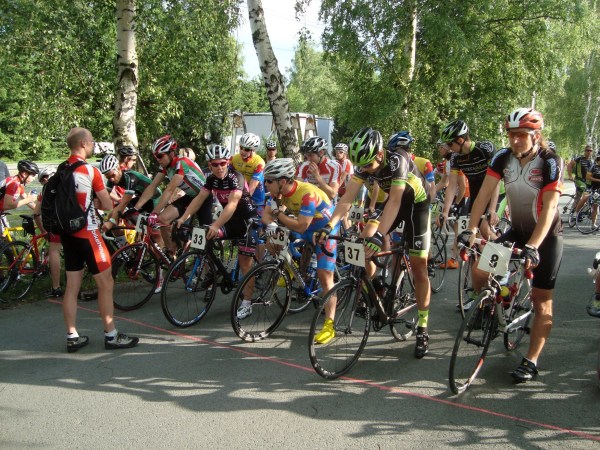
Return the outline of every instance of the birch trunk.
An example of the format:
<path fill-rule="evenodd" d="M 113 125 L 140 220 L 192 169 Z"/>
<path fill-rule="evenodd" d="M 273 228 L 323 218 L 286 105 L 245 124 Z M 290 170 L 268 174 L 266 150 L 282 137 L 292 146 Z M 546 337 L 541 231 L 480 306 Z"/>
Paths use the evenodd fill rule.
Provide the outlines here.
<path fill-rule="evenodd" d="M 268 34 L 261 0 L 248 0 L 247 2 L 253 42 L 255 48 L 266 89 L 271 111 L 283 153 L 287 157 L 291 157 L 300 163 L 300 158 L 297 138 L 291 123 L 289 108 L 282 76 L 278 66 L 278 62 L 272 48 Z"/>
<path fill-rule="evenodd" d="M 117 32 L 116 36 L 118 73 L 117 84 L 115 95 L 115 107 L 113 121 L 113 127 L 115 150 L 124 145 L 133 146 L 137 151 L 138 145 L 136 126 L 137 90 L 138 80 L 138 59 L 136 49 L 135 27 L 136 11 L 136 0 L 116 0 L 116 8 Z M 141 164 L 147 174 L 147 170 L 138 154 L 138 165 Z"/>

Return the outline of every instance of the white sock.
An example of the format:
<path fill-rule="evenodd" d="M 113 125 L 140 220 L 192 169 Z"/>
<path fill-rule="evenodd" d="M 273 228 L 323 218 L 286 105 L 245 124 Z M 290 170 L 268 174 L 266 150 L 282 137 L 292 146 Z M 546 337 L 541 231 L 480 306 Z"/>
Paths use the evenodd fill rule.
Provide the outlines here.
<path fill-rule="evenodd" d="M 79 336 L 78 332 L 76 331 L 73 333 L 67 333 L 67 339 L 77 339 Z"/>
<path fill-rule="evenodd" d="M 251 300 L 244 300 L 243 299 L 241 307 L 242 306 L 251 306 Z"/>
<path fill-rule="evenodd" d="M 115 339 L 118 333 L 116 329 L 116 327 L 113 331 L 109 332 L 105 332 L 105 337 L 109 339 L 110 340 Z"/>

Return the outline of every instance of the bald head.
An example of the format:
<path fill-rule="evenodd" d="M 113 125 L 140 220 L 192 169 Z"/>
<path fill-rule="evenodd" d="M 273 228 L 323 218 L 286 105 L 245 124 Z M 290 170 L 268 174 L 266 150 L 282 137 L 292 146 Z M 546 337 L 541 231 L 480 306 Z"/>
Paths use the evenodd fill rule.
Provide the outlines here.
<path fill-rule="evenodd" d="M 79 127 L 75 127 L 70 130 L 67 136 L 66 142 L 70 150 L 74 150 L 79 149 L 83 142 L 87 141 L 91 142 L 93 139 L 92 133 L 88 129 Z"/>

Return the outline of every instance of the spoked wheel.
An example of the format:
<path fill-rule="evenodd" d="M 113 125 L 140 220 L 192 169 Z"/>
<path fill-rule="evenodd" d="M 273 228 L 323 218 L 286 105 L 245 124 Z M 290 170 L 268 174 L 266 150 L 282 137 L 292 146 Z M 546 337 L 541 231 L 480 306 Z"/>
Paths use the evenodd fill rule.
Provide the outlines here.
<path fill-rule="evenodd" d="M 7 276 L 10 278 L 4 283 L 4 287 L 0 295 L 3 300 L 15 301 L 24 298 L 31 289 L 37 275 L 38 262 L 35 257 L 33 250 L 28 250 L 28 245 L 23 242 L 18 241 L 14 241 L 5 245 L 0 252 L 2 254 L 0 264 L 1 268 L 8 267 Z"/>
<path fill-rule="evenodd" d="M 25 242 L 17 241 L 13 241 L 13 242 L 2 244 L 2 248 L 0 248 L 0 292 L 5 292 L 16 276 L 17 273 L 15 260 L 17 260 L 22 252 L 24 252 L 27 245 Z"/>
<path fill-rule="evenodd" d="M 193 250 L 183 254 L 171 265 L 165 278 L 161 296 L 161 304 L 164 315 L 170 323 L 178 327 L 188 327 L 197 323 L 206 315 L 214 300 L 217 287 L 217 272 L 213 263 L 204 252 Z"/>
<path fill-rule="evenodd" d="M 533 305 L 531 299 L 530 284 L 529 280 L 525 278 L 524 269 L 521 265 L 509 279 L 509 289 L 514 292 L 510 292 L 514 297 L 508 316 L 508 323 L 518 323 L 518 327 L 504 333 L 504 344 L 506 349 L 510 351 L 517 348 L 526 334 L 530 332 L 530 324 L 533 318 Z"/>
<path fill-rule="evenodd" d="M 465 391 L 475 380 L 484 362 L 491 341 L 497 332 L 498 324 L 495 312 L 495 299 L 493 293 L 489 290 L 484 290 L 477 298 L 464 319 L 455 341 L 449 368 L 449 384 L 453 393 L 459 394 Z"/>
<path fill-rule="evenodd" d="M 370 314 L 367 295 L 358 286 L 363 284 L 351 279 L 338 282 L 326 295 L 323 303 L 317 310 L 312 320 L 309 335 L 309 355 L 312 366 L 318 374 L 327 379 L 335 379 L 347 373 L 359 358 L 366 344 L 370 329 Z M 325 309 L 332 301 L 337 303 L 334 322 L 335 336 L 329 342 L 322 344 L 315 343 L 315 337 L 321 330 L 325 321 Z"/>
<path fill-rule="evenodd" d="M 428 268 L 431 290 L 434 294 L 440 291 L 444 283 L 446 272 L 446 267 L 445 263 L 447 256 L 446 241 L 447 243 L 447 235 L 443 233 L 441 229 L 437 228 L 436 230 L 432 230 L 432 236 L 430 252 L 428 260 Z"/>
<path fill-rule="evenodd" d="M 463 319 L 464 319 L 466 314 L 465 307 L 468 304 L 469 300 L 473 295 L 473 289 L 471 279 L 471 270 L 474 259 L 470 257 L 465 261 L 461 258 L 459 258 L 458 289 L 458 303 L 457 307 Z"/>
<path fill-rule="evenodd" d="M 418 313 L 415 294 L 414 283 L 409 270 L 403 269 L 398 276 L 401 278 L 391 309 L 388 313 L 389 316 L 394 318 L 390 325 L 390 330 L 395 339 L 399 341 L 404 341 L 414 333 L 416 329 L 418 318 Z"/>
<path fill-rule="evenodd" d="M 131 311 L 139 308 L 149 301 L 159 286 L 159 262 L 148 246 L 143 243 L 138 243 L 125 246 L 117 250 L 112 257 L 112 273 L 114 281 L 114 288 L 113 301 L 115 308 L 124 311 Z"/>
<path fill-rule="evenodd" d="M 576 216 L 573 214 L 576 206 L 575 201 L 576 194 L 567 194 L 565 193 L 560 195 L 559 204 L 558 208 L 561 218 L 562 223 L 568 223 L 569 227 L 574 227 L 575 223 Z"/>
<path fill-rule="evenodd" d="M 592 219 L 592 209 L 589 203 L 586 203 L 579 212 L 576 217 L 576 228 L 583 234 L 589 234 L 598 229 L 594 224 L 594 222 Z"/>
<path fill-rule="evenodd" d="M 283 320 L 289 306 L 291 291 L 291 282 L 288 274 L 280 261 L 272 260 L 257 264 L 248 272 L 234 293 L 230 312 L 231 322 L 234 332 L 242 339 L 248 341 L 258 341 L 266 338 L 277 329 Z M 244 299 L 251 299 L 252 314 L 240 319 L 237 313 Z"/>

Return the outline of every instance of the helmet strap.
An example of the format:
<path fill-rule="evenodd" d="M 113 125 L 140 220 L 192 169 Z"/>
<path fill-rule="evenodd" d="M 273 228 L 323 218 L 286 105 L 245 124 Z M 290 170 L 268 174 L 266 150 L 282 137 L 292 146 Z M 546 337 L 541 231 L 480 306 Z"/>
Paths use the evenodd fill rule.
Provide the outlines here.
<path fill-rule="evenodd" d="M 538 143 L 536 142 L 534 142 L 531 148 L 527 151 L 517 156 L 516 154 L 515 157 L 516 158 L 520 161 L 528 157 L 536 148 Z"/>

